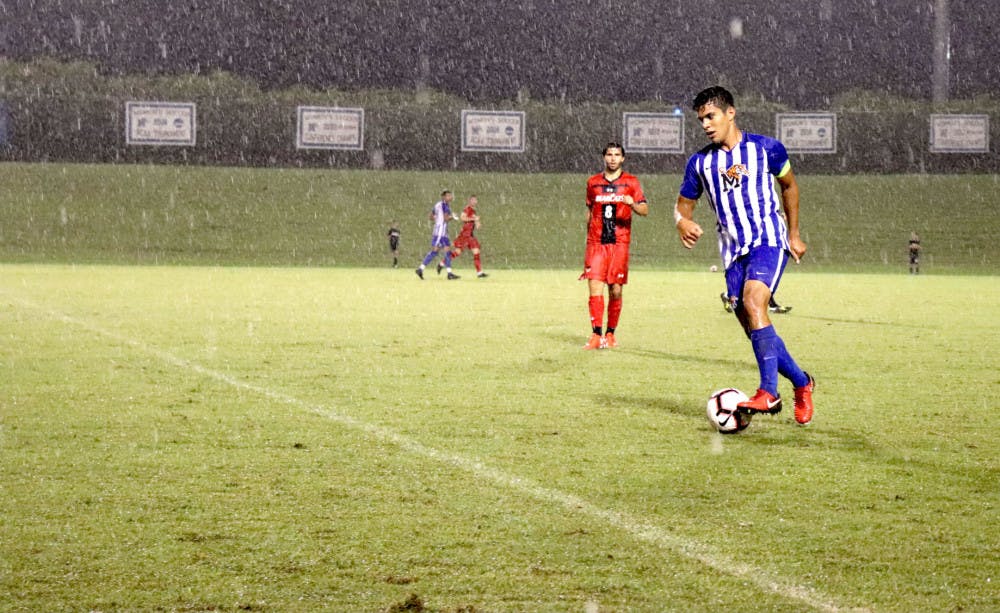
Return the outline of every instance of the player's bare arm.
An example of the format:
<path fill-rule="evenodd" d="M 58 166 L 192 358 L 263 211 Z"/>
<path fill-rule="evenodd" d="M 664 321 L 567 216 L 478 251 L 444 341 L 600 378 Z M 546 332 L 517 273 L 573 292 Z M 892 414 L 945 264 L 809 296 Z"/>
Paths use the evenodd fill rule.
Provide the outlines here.
<path fill-rule="evenodd" d="M 679 195 L 675 207 L 674 215 L 676 227 L 683 245 L 685 248 L 692 249 L 703 233 L 703 231 L 699 224 L 693 220 L 693 211 L 697 201 Z"/>
<path fill-rule="evenodd" d="M 794 260 L 798 263 L 807 250 L 807 246 L 800 236 L 798 219 L 799 207 L 799 188 L 793 171 L 789 168 L 786 173 L 777 178 L 781 189 L 781 194 L 786 221 L 788 226 L 789 237 L 789 248 Z"/>
<path fill-rule="evenodd" d="M 649 210 L 647 201 L 635 202 L 631 195 L 626 195 L 624 198 L 624 202 L 631 208 L 633 212 L 641 216 L 647 216 Z"/>

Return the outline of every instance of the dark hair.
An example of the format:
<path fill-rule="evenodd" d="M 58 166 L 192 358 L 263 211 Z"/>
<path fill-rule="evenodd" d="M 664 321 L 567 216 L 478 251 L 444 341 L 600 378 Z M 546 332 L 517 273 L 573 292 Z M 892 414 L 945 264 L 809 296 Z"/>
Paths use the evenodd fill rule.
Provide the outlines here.
<path fill-rule="evenodd" d="M 714 86 L 703 90 L 696 95 L 692 104 L 692 109 L 696 111 L 707 104 L 712 104 L 724 111 L 730 107 L 735 106 L 733 95 L 727 90 L 720 86 Z"/>
<path fill-rule="evenodd" d="M 442 191 L 441 195 L 442 199 L 445 195 L 452 193 L 450 190 L 444 190 L 445 191 Z"/>
<path fill-rule="evenodd" d="M 625 155 L 625 149 L 620 143 L 616 142 L 608 142 L 602 151 L 602 156 L 607 154 L 608 150 L 613 148 L 617 148 L 621 151 L 623 156 Z"/>

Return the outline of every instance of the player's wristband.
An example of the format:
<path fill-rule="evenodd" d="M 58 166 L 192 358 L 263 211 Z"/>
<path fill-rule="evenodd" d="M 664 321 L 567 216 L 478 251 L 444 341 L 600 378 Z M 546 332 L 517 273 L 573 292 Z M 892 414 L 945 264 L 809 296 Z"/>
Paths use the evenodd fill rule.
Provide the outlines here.
<path fill-rule="evenodd" d="M 675 208 L 674 211 L 674 215 L 675 225 L 676 227 L 679 223 L 683 218 L 683 217 L 679 211 Z"/>

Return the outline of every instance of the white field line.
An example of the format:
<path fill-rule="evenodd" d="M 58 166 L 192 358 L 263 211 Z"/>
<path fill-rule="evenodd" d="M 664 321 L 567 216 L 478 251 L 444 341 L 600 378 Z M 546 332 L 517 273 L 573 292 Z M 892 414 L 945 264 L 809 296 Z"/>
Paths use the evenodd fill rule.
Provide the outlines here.
<path fill-rule="evenodd" d="M 869 610 L 844 607 L 814 589 L 771 575 L 763 569 L 737 561 L 697 541 L 673 535 L 657 525 L 623 512 L 602 508 L 574 495 L 550 488 L 490 466 L 475 458 L 436 449 L 385 427 L 359 420 L 328 407 L 314 405 L 279 391 L 243 381 L 225 373 L 208 368 L 142 342 L 27 301 L 14 298 L 23 306 L 49 314 L 53 318 L 131 347 L 184 370 L 190 371 L 226 384 L 234 388 L 254 393 L 271 400 L 317 414 L 352 429 L 361 431 L 378 440 L 391 443 L 411 453 L 458 468 L 471 474 L 481 481 L 491 482 L 534 499 L 563 507 L 573 513 L 597 520 L 625 532 L 638 541 L 656 546 L 697 562 L 717 572 L 733 576 L 757 586 L 760 590 L 802 603 L 815 610 L 836 612 L 845 610 L 862 611 Z"/>

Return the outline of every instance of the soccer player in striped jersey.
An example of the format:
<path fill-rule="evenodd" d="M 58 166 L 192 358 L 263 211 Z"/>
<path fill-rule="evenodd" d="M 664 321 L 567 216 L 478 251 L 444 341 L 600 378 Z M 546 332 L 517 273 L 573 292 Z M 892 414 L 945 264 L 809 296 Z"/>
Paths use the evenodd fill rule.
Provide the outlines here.
<path fill-rule="evenodd" d="M 588 304 L 592 333 L 583 349 L 589 350 L 618 347 L 615 333 L 622 307 L 622 290 L 628 279 L 629 250 L 633 213 L 644 217 L 648 214 L 649 206 L 637 177 L 623 171 L 625 155 L 622 144 L 608 142 L 603 151 L 605 170 L 588 178 L 586 190 L 586 204 L 589 214 L 583 278 L 588 279 L 589 299 Z M 602 328 L 605 305 L 604 286 L 608 287 L 607 328 L 602 336 Z"/>
<path fill-rule="evenodd" d="M 689 158 L 675 209 L 675 222 L 682 244 L 692 249 L 704 231 L 691 217 L 697 200 L 704 193 L 715 211 L 720 252 L 726 272 L 727 295 L 735 313 L 751 342 L 760 373 L 760 385 L 753 397 L 739 405 L 741 410 L 752 413 L 777 413 L 782 409 L 778 388 L 778 374 L 788 378 L 794 387 L 795 419 L 802 426 L 812 421 L 814 380 L 793 359 L 769 319 L 768 306 L 771 296 L 777 289 L 789 255 L 798 262 L 807 249 L 798 232 L 799 190 L 785 147 L 774 138 L 744 132 L 735 124 L 736 112 L 732 93 L 717 85 L 702 91 L 695 98 L 692 106 L 706 135 L 711 143 Z"/>
<path fill-rule="evenodd" d="M 431 249 L 425 256 L 422 262 L 415 271 L 418 277 L 423 280 L 423 274 L 426 267 L 438 254 L 442 250 L 444 250 L 444 265 L 447 269 L 447 278 L 451 280 L 458 279 L 458 275 L 453 274 L 451 266 L 450 240 L 448 234 L 448 221 L 460 219 L 450 210 L 450 204 L 453 199 L 452 191 L 446 190 L 441 193 L 441 200 L 435 203 L 430 214 L 430 218 L 434 223 L 431 241 Z"/>

